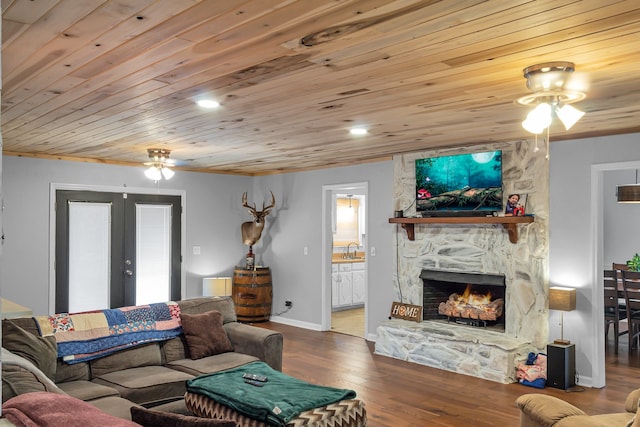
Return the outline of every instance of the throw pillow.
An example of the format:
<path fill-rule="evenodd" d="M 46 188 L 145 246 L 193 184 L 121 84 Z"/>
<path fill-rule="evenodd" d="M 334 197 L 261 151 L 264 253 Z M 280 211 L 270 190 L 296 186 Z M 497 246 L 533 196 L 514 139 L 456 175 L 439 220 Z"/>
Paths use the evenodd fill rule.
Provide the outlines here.
<path fill-rule="evenodd" d="M 194 360 L 209 356 L 233 351 L 234 349 L 223 327 L 223 319 L 222 315 L 219 311 L 214 310 L 203 313 L 191 315 L 187 314 L 181 314 L 181 320 L 183 332 L 186 340 L 190 358 Z"/>
<path fill-rule="evenodd" d="M 6 319 L 2 321 L 2 346 L 13 353 L 22 357 L 30 361 L 38 368 L 49 378 L 55 382 L 55 378 L 57 365 L 57 345 L 54 337 L 43 337 L 37 336 L 23 329 L 10 320 Z"/>
<path fill-rule="evenodd" d="M 141 407 L 132 406 L 130 409 L 132 421 L 144 427 L 169 426 L 176 427 L 236 427 L 235 421 L 206 418 L 151 410 Z"/>

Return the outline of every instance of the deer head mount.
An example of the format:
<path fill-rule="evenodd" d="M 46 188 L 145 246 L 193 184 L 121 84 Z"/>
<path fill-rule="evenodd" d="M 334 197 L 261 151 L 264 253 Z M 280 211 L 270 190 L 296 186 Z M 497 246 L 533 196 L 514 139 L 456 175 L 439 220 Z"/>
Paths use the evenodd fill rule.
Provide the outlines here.
<path fill-rule="evenodd" d="M 260 239 L 265 223 L 265 218 L 270 212 L 275 205 L 275 197 L 271 191 L 271 202 L 267 207 L 263 201 L 263 206 L 261 211 L 257 211 L 255 203 L 251 207 L 247 201 L 247 192 L 245 192 L 242 197 L 242 206 L 247 208 L 254 219 L 253 221 L 244 222 L 241 226 L 242 239 L 244 244 L 252 246 Z"/>

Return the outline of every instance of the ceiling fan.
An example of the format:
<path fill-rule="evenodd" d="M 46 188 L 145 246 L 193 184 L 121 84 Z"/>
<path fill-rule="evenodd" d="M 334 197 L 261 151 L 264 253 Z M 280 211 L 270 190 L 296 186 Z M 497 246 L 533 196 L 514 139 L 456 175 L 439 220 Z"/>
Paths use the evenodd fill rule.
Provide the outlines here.
<path fill-rule="evenodd" d="M 549 142 L 549 130 L 554 118 L 558 118 L 568 131 L 585 113 L 570 105 L 585 98 L 588 84 L 584 73 L 575 73 L 575 64 L 567 61 L 555 61 L 529 66 L 522 71 L 527 81 L 527 87 L 532 93 L 518 98 L 516 102 L 522 105 L 535 107 L 528 114 L 522 125 L 525 130 L 536 135 L 536 150 L 537 148 L 537 135 L 547 130 L 547 146 Z"/>
<path fill-rule="evenodd" d="M 170 150 L 155 148 L 147 149 L 150 161 L 144 163 L 145 166 L 149 166 L 149 168 L 145 170 L 145 176 L 155 181 L 159 181 L 163 177 L 167 180 L 171 179 L 175 173 L 175 172 L 169 168 L 175 166 L 175 161 L 169 158 Z"/>

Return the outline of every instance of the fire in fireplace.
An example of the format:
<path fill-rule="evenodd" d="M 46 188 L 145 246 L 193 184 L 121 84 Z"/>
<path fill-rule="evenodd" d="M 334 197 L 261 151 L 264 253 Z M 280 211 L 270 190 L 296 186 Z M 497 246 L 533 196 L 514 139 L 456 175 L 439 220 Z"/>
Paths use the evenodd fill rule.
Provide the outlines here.
<path fill-rule="evenodd" d="M 492 293 L 489 291 L 483 294 L 473 290 L 472 284 L 467 284 L 466 288 L 462 295 L 455 293 L 451 294 L 446 302 L 440 302 L 438 309 L 439 314 L 446 315 L 451 321 L 451 318 L 456 319 L 461 318 L 470 320 L 471 324 L 486 325 L 486 321 L 495 321 L 502 315 L 504 303 L 504 298 L 492 299 Z"/>
<path fill-rule="evenodd" d="M 430 269 L 423 270 L 420 276 L 423 281 L 423 320 L 452 322 L 504 332 L 505 318 L 505 276 L 492 274 L 453 272 L 441 270 Z"/>

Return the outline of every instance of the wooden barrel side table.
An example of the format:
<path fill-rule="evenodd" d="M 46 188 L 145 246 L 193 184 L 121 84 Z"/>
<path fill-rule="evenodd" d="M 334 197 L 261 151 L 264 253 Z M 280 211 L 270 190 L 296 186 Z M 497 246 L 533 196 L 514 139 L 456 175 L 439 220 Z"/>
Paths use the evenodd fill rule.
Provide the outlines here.
<path fill-rule="evenodd" d="M 271 273 L 269 267 L 261 267 L 253 269 L 246 269 L 242 267 L 235 267 L 232 282 L 232 297 L 235 306 L 238 322 L 247 323 L 264 322 L 269 320 L 271 314 L 272 300 L 272 286 Z"/>

